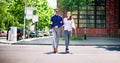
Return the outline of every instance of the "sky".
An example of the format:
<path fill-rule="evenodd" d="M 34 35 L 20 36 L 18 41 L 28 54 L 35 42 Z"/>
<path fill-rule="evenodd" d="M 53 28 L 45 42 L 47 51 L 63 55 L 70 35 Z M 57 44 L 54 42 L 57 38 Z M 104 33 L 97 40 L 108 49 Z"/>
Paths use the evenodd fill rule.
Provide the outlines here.
<path fill-rule="evenodd" d="M 47 0 L 50 6 L 53 6 L 51 7 L 55 9 L 56 7 L 57 9 L 57 0 Z"/>

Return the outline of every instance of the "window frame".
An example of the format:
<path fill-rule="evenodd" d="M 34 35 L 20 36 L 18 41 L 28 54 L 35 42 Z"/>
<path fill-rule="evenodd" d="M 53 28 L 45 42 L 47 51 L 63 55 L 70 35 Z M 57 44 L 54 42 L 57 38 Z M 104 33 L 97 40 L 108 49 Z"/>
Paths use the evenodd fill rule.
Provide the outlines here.
<path fill-rule="evenodd" d="M 95 2 L 94 3 L 95 5 L 89 5 L 89 6 L 86 6 L 86 10 L 84 9 L 84 10 L 80 9 L 80 17 L 79 17 L 80 21 L 82 20 L 86 20 L 85 18 L 87 18 L 87 21 L 89 21 L 89 20 L 94 20 L 94 23 L 86 23 L 86 25 L 88 28 L 106 28 L 106 0 L 105 1 L 104 5 L 97 5 L 97 2 L 98 0 L 94 0 Z M 101 6 L 102 7 L 104 6 L 104 10 L 97 10 L 98 6 Z M 97 16 L 104 16 L 104 19 L 97 19 Z M 98 23 L 97 20 L 104 20 L 105 22 L 104 23 Z M 85 24 L 85 23 L 81 23 L 81 22 L 78 23 L 79 24 L 80 29 L 82 27 L 80 25 L 82 25 Z M 94 16 L 94 18 L 92 19 L 90 18 L 90 19 L 88 19 L 88 16 L 92 15 L 91 16 Z M 93 11 L 94 12 L 94 14 L 88 14 L 88 12 Z M 90 8 L 87 7 L 93 6 L 94 10 L 91 10 Z M 103 15 L 102 14 L 97 14 L 98 12 L 105 12 Z M 94 27 L 92 27 L 87 25 L 91 25 L 91 24 L 94 24 Z M 86 16 L 85 18 L 81 18 L 81 16 L 83 16 L 83 15 Z M 87 13 L 84 14 L 84 13 L 81 14 L 81 12 L 87 12 Z M 101 27 L 99 27 L 99 25 L 96 24 L 101 24 Z M 102 24 L 104 24 L 103 26 L 105 27 L 102 27 Z M 87 1 L 87 0 L 86 0 Z M 99 0 L 100 1 L 100 0 Z M 92 8 L 92 7 L 91 8 Z M 84 27 L 84 26 L 83 27 Z"/>

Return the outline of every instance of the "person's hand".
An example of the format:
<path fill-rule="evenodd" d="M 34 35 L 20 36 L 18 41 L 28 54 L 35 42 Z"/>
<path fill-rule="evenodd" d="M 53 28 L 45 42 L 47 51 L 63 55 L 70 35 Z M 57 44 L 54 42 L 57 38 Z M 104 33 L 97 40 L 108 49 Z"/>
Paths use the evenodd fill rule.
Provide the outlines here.
<path fill-rule="evenodd" d="M 59 27 L 57 26 L 53 27 L 56 29 Z"/>
<path fill-rule="evenodd" d="M 52 20 L 50 23 L 51 24 L 53 24 Z"/>
<path fill-rule="evenodd" d="M 61 24 L 64 22 L 60 21 Z"/>

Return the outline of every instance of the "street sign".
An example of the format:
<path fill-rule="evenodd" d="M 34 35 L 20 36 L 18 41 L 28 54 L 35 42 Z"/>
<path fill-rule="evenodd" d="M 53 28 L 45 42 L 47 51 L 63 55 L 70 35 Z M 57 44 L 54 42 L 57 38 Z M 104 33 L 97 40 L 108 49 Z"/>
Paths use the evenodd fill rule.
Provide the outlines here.
<path fill-rule="evenodd" d="M 36 7 L 26 7 L 25 10 L 36 10 Z"/>
<path fill-rule="evenodd" d="M 33 15 L 32 19 L 33 23 L 38 22 L 38 15 Z"/>
<path fill-rule="evenodd" d="M 25 7 L 26 19 L 34 19 L 32 20 L 36 21 L 36 18 L 38 18 L 33 16 L 33 11 L 37 9 L 34 7 Z M 34 17 L 35 19 L 32 18 Z"/>
<path fill-rule="evenodd" d="M 26 16 L 26 20 L 27 18 L 28 20 L 33 18 L 33 15 L 31 15 L 27 14 Z"/>
<path fill-rule="evenodd" d="M 29 9 L 27 9 L 26 12 L 26 14 L 31 15 L 33 15 L 33 10 Z"/>

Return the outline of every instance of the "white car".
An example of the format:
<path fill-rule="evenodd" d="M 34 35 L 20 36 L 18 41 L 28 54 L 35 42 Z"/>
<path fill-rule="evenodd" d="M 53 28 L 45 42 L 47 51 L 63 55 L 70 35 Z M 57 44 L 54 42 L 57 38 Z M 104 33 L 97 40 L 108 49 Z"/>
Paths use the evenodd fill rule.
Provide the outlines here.
<path fill-rule="evenodd" d="M 37 36 L 38 37 L 43 37 L 44 35 L 42 31 L 38 31 L 36 32 Z"/>

